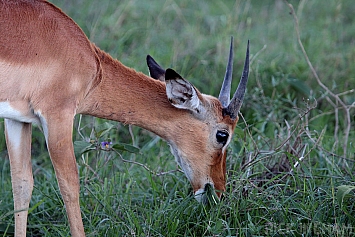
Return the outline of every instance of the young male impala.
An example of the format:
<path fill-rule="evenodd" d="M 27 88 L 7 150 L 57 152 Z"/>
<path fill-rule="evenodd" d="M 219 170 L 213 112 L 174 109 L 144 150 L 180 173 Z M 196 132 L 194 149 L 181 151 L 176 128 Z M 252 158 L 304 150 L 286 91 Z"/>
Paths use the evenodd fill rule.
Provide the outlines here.
<path fill-rule="evenodd" d="M 6 139 L 10 162 L 15 214 L 15 236 L 25 236 L 28 209 L 33 187 L 33 178 L 31 164 L 31 124 L 41 125 L 64 202 L 73 236 L 85 236 L 79 205 L 79 181 L 72 141 L 73 117 L 79 113 L 139 126 L 155 133 L 167 141 L 176 160 L 193 186 L 195 196 L 200 202 L 205 200 L 205 190 L 211 188 L 217 190 L 218 197 L 225 191 L 226 167 L 226 151 L 238 119 L 238 115 L 246 88 L 249 64 L 249 55 L 248 48 L 241 81 L 231 101 L 230 90 L 232 77 L 233 49 L 231 41 L 229 60 L 223 85 L 218 99 L 211 96 L 202 94 L 191 84 L 171 69 L 164 70 L 148 55 L 147 61 L 151 76 L 156 80 L 125 66 L 91 43 L 76 23 L 55 6 L 43 0 L 0 0 L 0 117 L 4 118 Z"/>

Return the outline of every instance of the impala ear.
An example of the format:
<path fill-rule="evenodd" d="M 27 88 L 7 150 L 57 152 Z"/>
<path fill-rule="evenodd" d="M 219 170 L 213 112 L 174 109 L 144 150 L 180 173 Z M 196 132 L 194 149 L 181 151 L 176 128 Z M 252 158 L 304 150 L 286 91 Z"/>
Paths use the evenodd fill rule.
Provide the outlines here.
<path fill-rule="evenodd" d="M 167 96 L 171 104 L 177 108 L 184 109 L 199 113 L 202 108 L 201 102 L 199 98 L 199 93 L 191 83 L 185 80 L 177 73 L 172 69 L 167 69 L 165 73 L 166 90 Z"/>
<path fill-rule="evenodd" d="M 149 55 L 147 55 L 146 59 L 150 74 L 151 77 L 158 80 L 163 81 L 165 80 L 165 70 Z"/>

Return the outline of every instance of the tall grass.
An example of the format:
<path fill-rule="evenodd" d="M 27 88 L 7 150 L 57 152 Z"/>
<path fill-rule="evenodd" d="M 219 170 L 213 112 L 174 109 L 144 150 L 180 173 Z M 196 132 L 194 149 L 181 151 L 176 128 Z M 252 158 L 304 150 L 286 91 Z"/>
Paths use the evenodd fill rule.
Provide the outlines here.
<path fill-rule="evenodd" d="M 139 128 L 85 116 L 76 116 L 74 138 L 81 185 L 81 208 L 87 236 L 355 236 L 354 153 L 355 50 L 354 5 L 350 0 L 334 0 L 330 1 L 310 0 L 292 1 L 294 13 L 285 1 L 192 1 L 182 0 L 139 1 L 135 0 L 109 1 L 52 1 L 76 21 L 92 41 L 125 64 L 146 73 L 145 56 L 150 53 L 162 66 L 174 68 L 204 93 L 217 96 L 224 73 L 230 36 L 235 36 L 235 63 L 233 89 L 236 88 L 241 70 L 246 43 L 250 38 L 252 55 L 250 79 L 241 117 L 230 146 L 227 164 L 228 176 L 227 190 L 221 202 L 213 206 L 201 206 L 194 200 L 189 183 L 176 165 L 167 145 L 153 134 Z M 68 236 L 69 230 L 64 208 L 42 135 L 38 128 L 33 128 L 33 165 L 35 184 L 28 222 L 28 236 Z M 12 196 L 8 160 L 3 136 L 0 136 L 0 235 L 13 236 Z M 100 141 L 113 141 L 114 150 L 100 149 Z M 316 73 L 324 87 L 315 78 Z M 345 116 L 348 109 L 350 121 Z M 350 125 L 349 134 L 344 133 Z M 307 61 L 302 46 L 308 57 Z"/>

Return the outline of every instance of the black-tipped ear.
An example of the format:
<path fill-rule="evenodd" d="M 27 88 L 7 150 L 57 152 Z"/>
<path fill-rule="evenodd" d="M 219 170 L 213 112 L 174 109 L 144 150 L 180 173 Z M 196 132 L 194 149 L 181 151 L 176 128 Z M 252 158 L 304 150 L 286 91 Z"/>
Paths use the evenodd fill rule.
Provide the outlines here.
<path fill-rule="evenodd" d="M 149 55 L 147 55 L 146 59 L 150 74 L 151 77 L 158 80 L 163 81 L 165 80 L 165 70 Z"/>
<path fill-rule="evenodd" d="M 198 96 L 198 93 L 194 87 L 191 83 L 185 80 L 177 73 L 172 69 L 167 69 L 165 74 L 166 90 L 167 96 L 171 104 L 177 108 L 181 109 L 185 109 L 189 110 L 193 112 L 201 112 L 202 110 L 201 102 Z"/>
<path fill-rule="evenodd" d="M 168 68 L 165 72 L 165 80 L 171 80 L 178 79 L 182 79 L 182 78 L 177 72 L 170 68 Z"/>

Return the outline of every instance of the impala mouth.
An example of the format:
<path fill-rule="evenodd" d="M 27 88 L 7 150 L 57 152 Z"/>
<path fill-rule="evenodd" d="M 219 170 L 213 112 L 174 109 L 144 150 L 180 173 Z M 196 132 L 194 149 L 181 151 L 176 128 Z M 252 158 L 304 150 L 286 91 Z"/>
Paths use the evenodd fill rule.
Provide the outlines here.
<path fill-rule="evenodd" d="M 211 183 L 208 183 L 203 186 L 205 187 L 200 189 L 195 192 L 195 199 L 199 202 L 205 205 L 211 204 L 210 205 L 216 204 L 219 202 L 219 198 L 216 193 L 214 187 L 215 186 Z"/>

